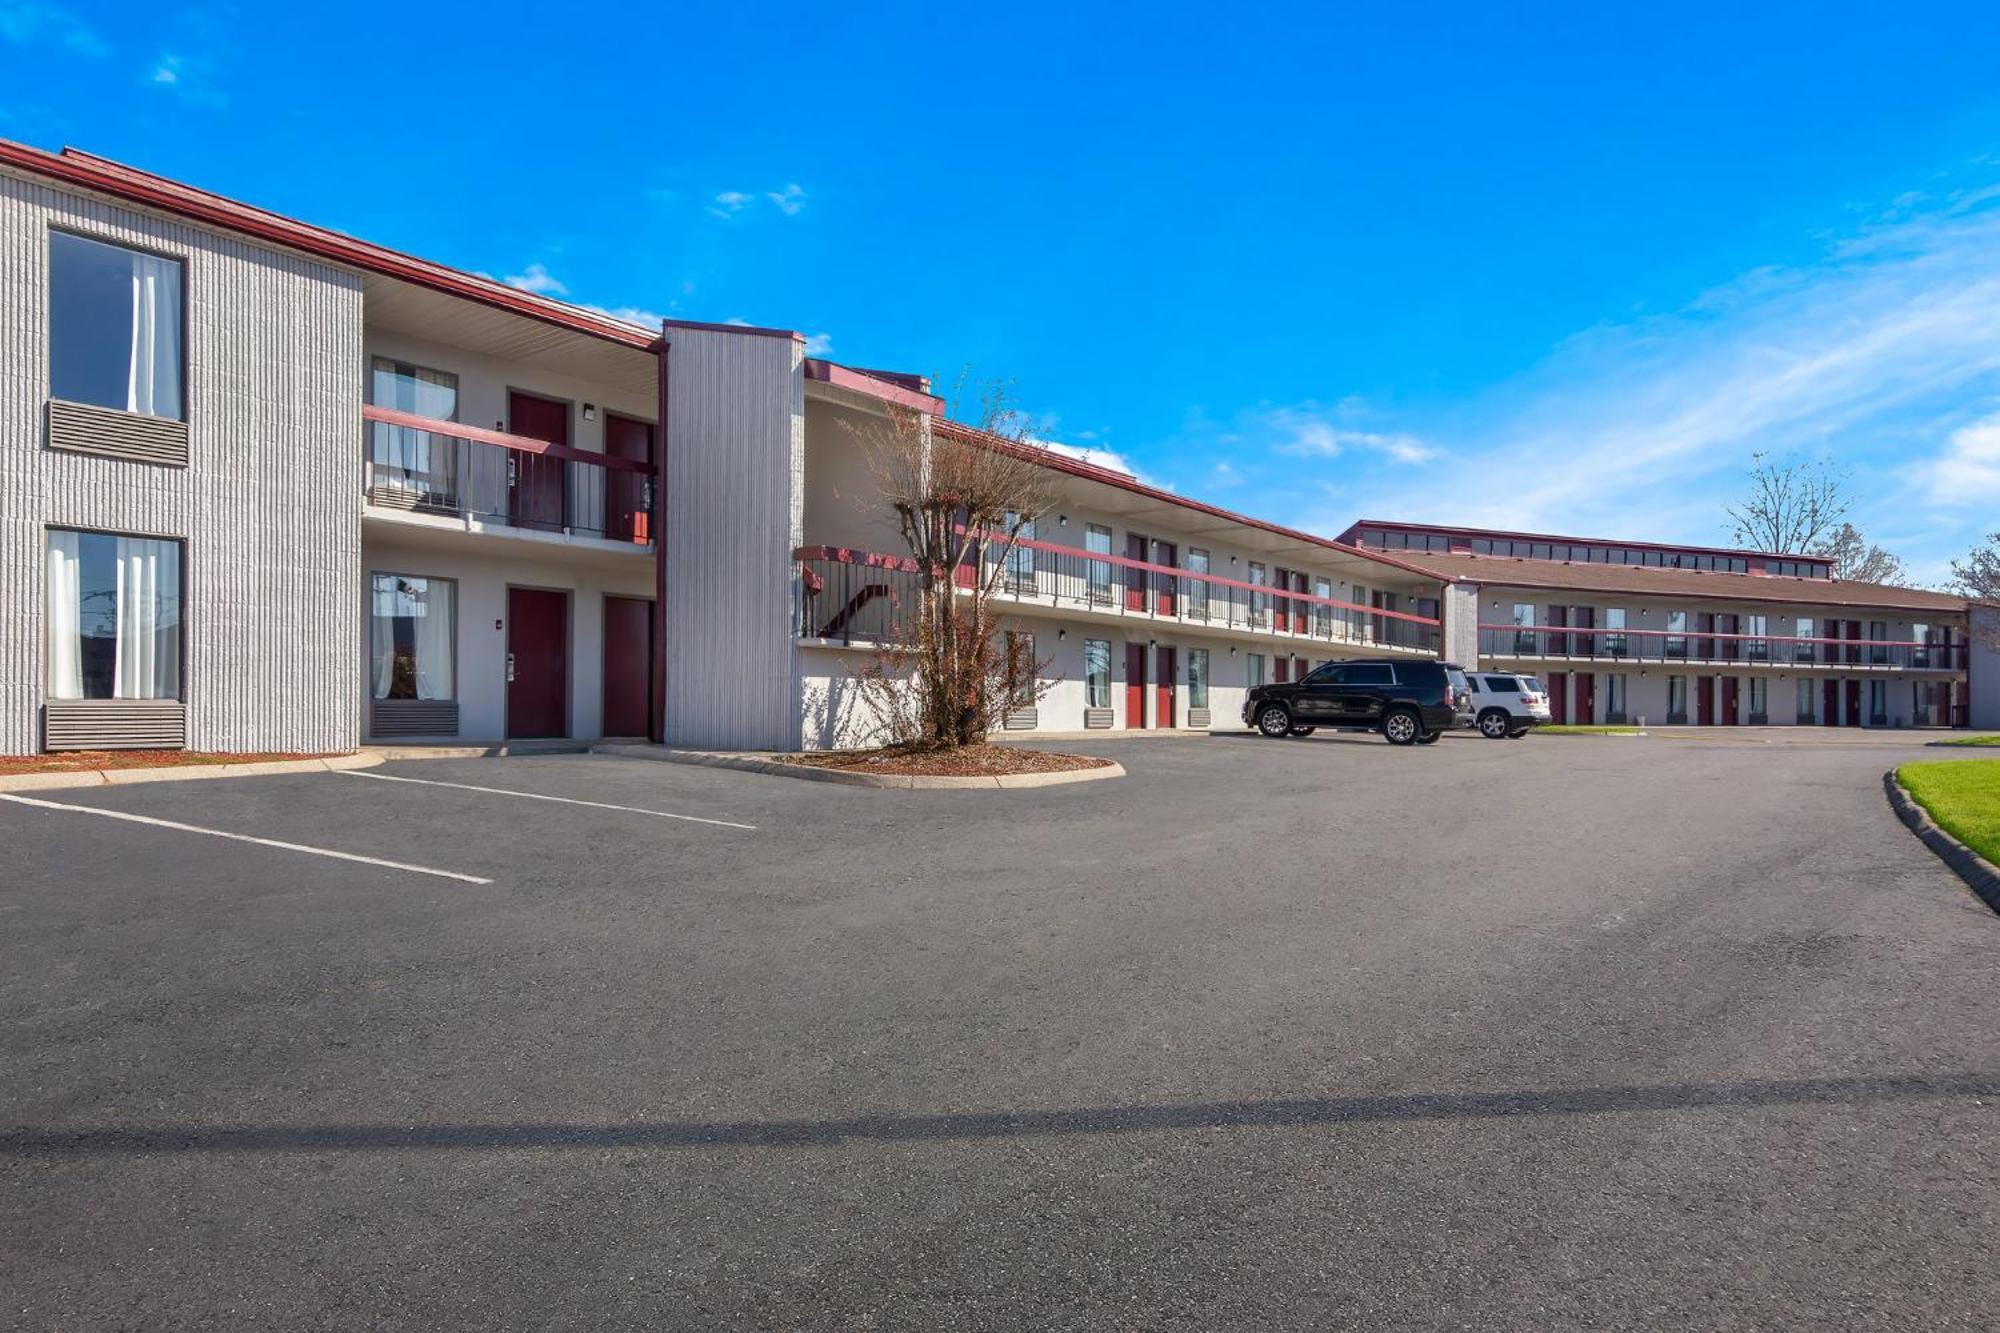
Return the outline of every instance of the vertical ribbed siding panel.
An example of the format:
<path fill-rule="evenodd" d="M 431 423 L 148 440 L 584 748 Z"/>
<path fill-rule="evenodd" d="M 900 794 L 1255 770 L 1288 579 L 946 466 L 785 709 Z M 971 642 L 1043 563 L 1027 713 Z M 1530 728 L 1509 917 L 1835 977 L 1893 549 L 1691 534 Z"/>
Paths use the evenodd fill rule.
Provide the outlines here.
<path fill-rule="evenodd" d="M 43 531 L 52 524 L 177 538 L 185 542 L 187 744 L 202 750 L 343 750 L 358 745 L 360 606 L 359 432 L 362 296 L 357 274 L 17 177 L 0 175 L 0 754 L 36 751 L 44 683 Z M 186 260 L 189 465 L 182 470 L 45 449 L 41 426 L 47 394 L 47 233 L 52 224 L 175 255 Z"/>
<path fill-rule="evenodd" d="M 796 747 L 798 723 L 792 620 L 796 562 L 792 554 L 802 539 L 804 442 L 803 353 L 797 340 L 757 335 L 672 329 L 667 432 L 665 722 L 667 743 L 686 746 L 775 749 Z"/>

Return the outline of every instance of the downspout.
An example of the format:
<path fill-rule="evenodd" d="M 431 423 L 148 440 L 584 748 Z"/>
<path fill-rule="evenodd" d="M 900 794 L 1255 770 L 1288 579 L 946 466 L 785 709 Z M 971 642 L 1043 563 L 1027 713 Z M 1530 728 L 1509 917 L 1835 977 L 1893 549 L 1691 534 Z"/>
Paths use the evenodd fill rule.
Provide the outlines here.
<path fill-rule="evenodd" d="M 658 404 L 653 486 L 654 492 L 655 593 L 650 672 L 651 714 L 651 741 L 665 744 L 667 625 L 667 513 L 668 505 L 667 478 L 670 345 L 663 324 L 658 354 L 657 388 Z"/>

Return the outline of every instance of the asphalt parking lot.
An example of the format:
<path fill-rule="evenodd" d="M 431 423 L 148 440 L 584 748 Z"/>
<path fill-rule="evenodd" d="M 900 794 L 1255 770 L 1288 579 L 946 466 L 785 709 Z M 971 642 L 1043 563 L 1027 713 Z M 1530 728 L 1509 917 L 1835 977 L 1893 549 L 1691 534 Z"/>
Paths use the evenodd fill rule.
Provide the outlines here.
<path fill-rule="evenodd" d="M 0 802 L 0 1327 L 26 1329 L 1241 1329 L 1991 1328 L 2000 1297 L 2000 924 L 1888 812 L 1879 777 L 1916 745 L 1543 738 L 1401 750 L 1361 737 L 1264 742 L 1241 737 L 1076 745 L 1121 759 L 1129 779 L 1012 793 L 882 792 L 630 760 L 578 757 L 400 763 L 376 771 L 50 792 L 46 800 L 266 840 L 242 841 L 86 812 Z"/>

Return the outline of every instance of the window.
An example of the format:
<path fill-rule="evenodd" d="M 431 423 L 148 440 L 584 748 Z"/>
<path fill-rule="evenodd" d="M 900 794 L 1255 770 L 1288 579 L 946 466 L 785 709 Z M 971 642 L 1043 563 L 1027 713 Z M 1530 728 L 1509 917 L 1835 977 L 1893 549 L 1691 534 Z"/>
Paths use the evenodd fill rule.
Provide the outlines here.
<path fill-rule="evenodd" d="M 1387 686 L 1395 683 L 1392 668 L 1387 664 L 1347 664 L 1341 683 L 1350 685 Z"/>
<path fill-rule="evenodd" d="M 1333 587 L 1331 581 L 1325 578 L 1317 578 L 1314 583 L 1314 596 L 1323 600 L 1314 604 L 1313 609 L 1315 632 L 1319 637 L 1333 637 L 1333 608 L 1329 603 L 1333 595 Z"/>
<path fill-rule="evenodd" d="M 1006 512 L 1003 531 L 1014 532 L 1019 524 L 1014 543 L 1005 554 L 1005 580 L 1008 590 L 1018 594 L 1036 592 L 1036 553 L 1033 548 L 1019 543 L 1034 541 L 1036 531 L 1034 521 L 1010 510 Z"/>
<path fill-rule="evenodd" d="M 445 501 L 455 494 L 452 440 L 424 430 L 375 422 L 370 423 L 369 491 L 394 488 Z M 456 375 L 378 356 L 371 364 L 370 397 L 374 405 L 443 421 L 457 420 L 458 390 Z"/>
<path fill-rule="evenodd" d="M 1869 622 L 1869 637 L 1871 643 L 1869 660 L 1871 664 L 1886 664 L 1888 659 L 1888 650 L 1886 645 L 1887 627 L 1885 622 Z"/>
<path fill-rule="evenodd" d="M 1887 681 L 1872 680 L 1868 682 L 1869 721 L 1870 725 L 1887 725 Z"/>
<path fill-rule="evenodd" d="M 184 271 L 182 262 L 60 231 L 50 231 L 49 308 L 50 394 L 59 400 L 177 420 L 184 420 Z"/>
<path fill-rule="evenodd" d="M 1191 649 L 1187 650 L 1186 676 L 1189 709 L 1205 709 L 1209 707 L 1209 651 L 1205 649 Z"/>
<path fill-rule="evenodd" d="M 1747 655 L 1749 660 L 1760 661 L 1769 660 L 1768 625 L 1768 618 L 1761 614 L 1749 614 L 1744 619 L 1745 631 L 1748 636 Z"/>
<path fill-rule="evenodd" d="M 1913 623 L 1907 636 L 1909 641 L 1916 646 L 1910 649 L 1911 657 L 1910 666 L 1919 669 L 1930 668 L 1932 655 L 1929 650 L 1933 643 L 1932 631 L 1929 626 L 1921 623 Z"/>
<path fill-rule="evenodd" d="M 1621 673 L 1606 674 L 1606 700 L 1607 718 L 1623 722 L 1626 715 L 1628 677 Z"/>
<path fill-rule="evenodd" d="M 1301 681 L 1302 684 L 1325 685 L 1340 683 L 1345 679 L 1340 664 L 1332 662 L 1327 662 L 1320 665 Z"/>
<path fill-rule="evenodd" d="M 1686 676 L 1672 675 L 1668 677 L 1668 718 L 1670 722 L 1685 722 L 1687 718 Z"/>
<path fill-rule="evenodd" d="M 181 695 L 181 614 L 183 593 L 180 542 L 53 528 L 47 532 L 48 655 L 47 686 L 51 699 L 179 699 Z"/>
<path fill-rule="evenodd" d="M 1196 577 L 1186 581 L 1187 614 L 1191 617 L 1205 619 L 1208 614 L 1210 584 L 1203 578 Z M 1210 571 L 1210 553 L 1205 549 L 1189 548 L 1186 558 L 1186 567 L 1192 574 L 1207 575 Z"/>
<path fill-rule="evenodd" d="M 1269 605 L 1269 595 L 1254 590 L 1250 595 L 1250 622 L 1253 627 L 1263 627 Z M 1255 588 L 1268 587 L 1268 578 L 1265 565 L 1259 562 L 1250 562 L 1248 582 Z"/>
<path fill-rule="evenodd" d="M 1087 600 L 1094 604 L 1108 604 L 1112 599 L 1112 567 L 1108 561 L 1093 560 L 1088 562 L 1087 579 Z M 1109 555 L 1112 550 L 1113 531 L 1107 526 L 1092 523 L 1086 527 L 1086 551 L 1093 555 Z"/>
<path fill-rule="evenodd" d="M 1515 629 L 1513 650 L 1516 654 L 1533 655 L 1537 650 L 1537 637 L 1533 630 L 1535 619 L 1535 606 L 1531 604 L 1514 604 L 1512 613 Z"/>
<path fill-rule="evenodd" d="M 1493 693 L 1521 693 L 1519 683 L 1516 678 L 1508 676 L 1487 676 L 1483 678 L 1486 691 Z"/>
<path fill-rule="evenodd" d="M 377 700 L 455 700 L 455 580 L 376 572 L 371 579 L 371 696 Z"/>
<path fill-rule="evenodd" d="M 1797 617 L 1796 622 L 1794 652 L 1795 661 L 1810 662 L 1816 660 L 1816 651 L 1819 645 L 1811 641 L 1817 637 L 1815 620 L 1810 617 Z M 1801 681 L 1802 686 L 1808 683 Z"/>
<path fill-rule="evenodd" d="M 1083 646 L 1083 660 L 1087 708 L 1099 709 L 1111 707 L 1111 648 L 1108 640 L 1085 640 Z"/>
<path fill-rule="evenodd" d="M 1626 627 L 1626 611 L 1622 608 L 1606 608 L 1605 613 L 1605 628 L 1613 633 L 1606 634 L 1604 641 L 1606 652 L 1613 656 L 1625 656 L 1627 649 L 1627 640 L 1623 632 Z"/>
<path fill-rule="evenodd" d="M 1810 679 L 1801 679 L 1797 681 L 1796 699 L 1796 720 L 1800 723 L 1812 723 L 1815 719 L 1814 713 L 1816 692 L 1814 682 Z"/>
<path fill-rule="evenodd" d="M 1247 655 L 1246 669 L 1247 673 L 1247 684 L 1253 688 L 1267 683 L 1266 662 L 1264 655 L 1252 653 Z"/>
<path fill-rule="evenodd" d="M 1687 613 L 1683 610 L 1669 611 L 1667 617 L 1667 634 L 1664 651 L 1668 658 L 1685 658 L 1687 654 Z"/>
<path fill-rule="evenodd" d="M 1764 677 L 1754 676 L 1749 679 L 1749 710 L 1753 720 L 1767 720 L 1768 715 L 1767 704 L 1767 694 L 1768 682 Z"/>

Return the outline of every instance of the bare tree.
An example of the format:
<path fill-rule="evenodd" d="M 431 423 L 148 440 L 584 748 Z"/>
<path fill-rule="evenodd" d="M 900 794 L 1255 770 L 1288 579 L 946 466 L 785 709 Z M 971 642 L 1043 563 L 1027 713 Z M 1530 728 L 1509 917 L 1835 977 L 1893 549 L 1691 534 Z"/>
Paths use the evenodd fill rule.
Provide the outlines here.
<path fill-rule="evenodd" d="M 1726 507 L 1736 541 L 1746 546 L 1773 553 L 1799 553 L 1811 551 L 1849 509 L 1845 475 L 1824 459 L 1775 458 L 1766 451 L 1752 454 L 1749 494 L 1738 504 Z"/>
<path fill-rule="evenodd" d="M 1964 560 L 1954 560 L 1951 565 L 1952 590 L 1972 600 L 2000 603 L 2000 532 L 1988 534 L 1983 545 L 1973 548 Z"/>
<path fill-rule="evenodd" d="M 1013 407 L 1007 385 L 991 382 L 976 385 L 975 425 L 892 406 L 886 417 L 855 428 L 882 501 L 890 507 L 916 572 L 915 604 L 906 618 L 908 644 L 883 650 L 857 674 L 868 707 L 890 743 L 948 748 L 981 742 L 993 724 L 1018 708 L 1032 707 L 1048 687 L 1027 635 L 1005 634 L 993 598 L 1005 575 L 1030 548 L 1022 545 L 1036 518 L 1054 504 L 1053 476 L 1043 462 L 1045 447 L 1026 437 L 1025 416 Z M 962 404 L 969 381 L 962 375 L 956 401 Z"/>
<path fill-rule="evenodd" d="M 1810 553 L 1830 558 L 1834 577 L 1842 580 L 1880 584 L 1900 584 L 1908 575 L 1903 559 L 1869 542 L 1851 522 L 1844 522 Z"/>

